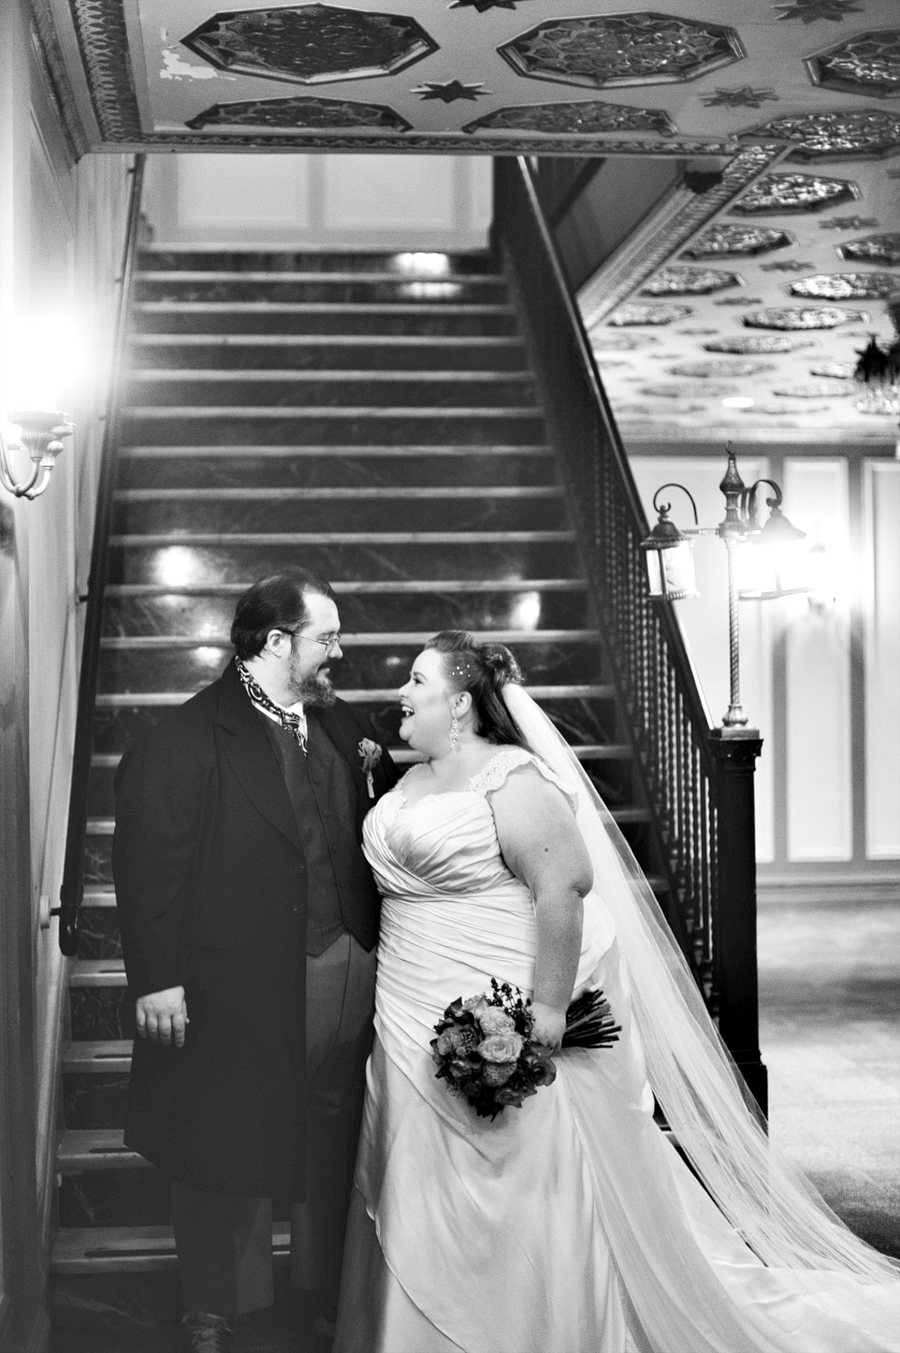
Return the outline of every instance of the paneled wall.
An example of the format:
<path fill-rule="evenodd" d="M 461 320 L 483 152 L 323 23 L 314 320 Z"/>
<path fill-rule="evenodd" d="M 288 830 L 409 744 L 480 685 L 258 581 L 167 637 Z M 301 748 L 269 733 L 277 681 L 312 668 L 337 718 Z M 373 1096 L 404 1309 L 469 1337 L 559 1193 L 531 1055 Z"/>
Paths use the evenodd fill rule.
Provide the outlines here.
<path fill-rule="evenodd" d="M 487 157 L 392 155 L 206 155 L 151 156 L 145 197 L 146 209 L 156 242 L 188 244 L 283 245 L 296 249 L 469 250 L 484 247 L 491 218 L 491 160 Z"/>
<path fill-rule="evenodd" d="M 900 536 L 900 461 L 867 456 L 862 448 L 846 447 L 842 453 L 819 456 L 791 447 L 770 448 L 766 457 L 748 446 L 738 465 L 745 483 L 772 475 L 784 488 L 786 516 L 806 533 L 814 591 L 808 596 L 740 605 L 741 682 L 744 711 L 765 738 L 757 776 L 757 831 L 761 883 L 807 883 L 815 889 L 852 891 L 869 885 L 895 887 L 900 877 Z M 715 722 L 719 722 L 727 705 L 729 670 L 724 548 L 709 537 L 696 542 L 694 553 L 701 598 L 675 604 Z M 651 522 L 653 491 L 668 480 L 684 484 L 697 500 L 701 525 L 716 525 L 724 515 L 724 500 L 718 488 L 725 462 L 721 452 L 694 454 L 686 447 L 668 455 L 642 454 L 640 445 L 629 448 L 639 491 Z M 663 493 L 678 524 L 691 524 L 688 500 L 675 489 Z"/>
<path fill-rule="evenodd" d="M 90 552 L 101 428 L 109 365 L 111 326 L 124 223 L 126 161 L 119 155 L 70 163 L 51 91 L 33 57 L 27 3 L 11 0 L 0 8 L 0 425 L 8 440 L 17 430 L 6 420 L 16 408 L 56 406 L 77 422 L 45 495 L 31 503 L 0 490 L 0 1001 L 0 1352 L 44 1347 L 47 1315 L 43 1307 L 55 1114 L 54 1102 L 64 966 L 47 910 L 56 903 L 62 872 L 78 668 L 80 602 Z M 28 477 L 28 458 L 13 452 L 18 478 Z"/>
<path fill-rule="evenodd" d="M 877 462 L 865 464 L 863 484 L 863 542 L 861 592 L 863 614 L 866 618 L 864 633 L 865 732 L 865 849 L 868 859 L 895 860 L 900 854 L 900 679 L 900 463 Z"/>

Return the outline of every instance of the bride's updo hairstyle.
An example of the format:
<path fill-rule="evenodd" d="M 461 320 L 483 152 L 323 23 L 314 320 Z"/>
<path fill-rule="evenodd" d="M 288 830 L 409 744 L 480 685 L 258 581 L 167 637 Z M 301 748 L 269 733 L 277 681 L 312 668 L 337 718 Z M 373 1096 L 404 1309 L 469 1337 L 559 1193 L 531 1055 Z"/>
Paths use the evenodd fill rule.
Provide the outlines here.
<path fill-rule="evenodd" d="M 468 631 L 446 630 L 437 634 L 425 644 L 425 648 L 435 650 L 442 655 L 445 677 L 456 693 L 468 691 L 472 697 L 476 732 L 488 742 L 498 745 L 527 746 L 525 739 L 506 707 L 501 695 L 502 688 L 508 683 L 522 684 L 522 672 L 516 659 L 508 648 L 500 644 L 480 644 Z"/>

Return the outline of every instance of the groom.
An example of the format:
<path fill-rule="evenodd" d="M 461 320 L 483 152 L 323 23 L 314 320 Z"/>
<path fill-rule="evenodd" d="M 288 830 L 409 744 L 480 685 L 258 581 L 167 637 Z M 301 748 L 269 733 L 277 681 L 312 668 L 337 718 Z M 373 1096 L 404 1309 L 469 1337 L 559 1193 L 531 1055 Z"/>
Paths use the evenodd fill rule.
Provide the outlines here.
<path fill-rule="evenodd" d="M 292 1283 L 303 1289 L 308 1320 L 328 1321 L 336 1302 L 342 1245 L 371 1034 L 379 898 L 360 846 L 362 821 L 374 801 L 396 781 L 396 771 L 366 718 L 334 695 L 328 664 L 342 656 L 336 600 L 328 582 L 299 568 L 259 581 L 238 600 L 231 634 L 236 656 L 221 676 L 126 752 L 118 772 L 113 867 L 125 962 L 137 1026 L 124 1141 L 169 1176 L 183 1303 L 184 1348 L 212 1353 L 227 1349 L 234 1315 L 271 1305 L 271 1197 L 306 1200 L 292 1211 Z"/>

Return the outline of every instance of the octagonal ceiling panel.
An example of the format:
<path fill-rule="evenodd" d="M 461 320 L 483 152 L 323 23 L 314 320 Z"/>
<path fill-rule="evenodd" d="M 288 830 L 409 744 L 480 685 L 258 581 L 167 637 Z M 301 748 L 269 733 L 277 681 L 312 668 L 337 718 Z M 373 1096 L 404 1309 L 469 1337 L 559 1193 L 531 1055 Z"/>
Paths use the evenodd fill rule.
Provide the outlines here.
<path fill-rule="evenodd" d="M 763 215 L 816 212 L 857 199 L 860 195 L 857 186 L 850 181 L 803 173 L 772 173 L 754 183 L 731 207 L 731 212 L 742 215 Z"/>
<path fill-rule="evenodd" d="M 887 98 L 900 96 L 900 28 L 858 33 L 809 58 L 806 63 L 813 79 L 817 84 L 829 90 Z"/>
<path fill-rule="evenodd" d="M 216 14 L 182 39 L 182 45 L 222 71 L 271 79 L 309 84 L 393 75 L 438 50 L 438 45 L 415 19 L 402 15 L 313 3 L 304 5 L 248 9 Z"/>
<path fill-rule="evenodd" d="M 198 114 L 188 125 L 198 130 L 211 125 L 223 127 L 259 127 L 290 131 L 299 128 L 329 129 L 335 127 L 345 129 L 349 127 L 380 128 L 403 132 L 409 130 L 410 124 L 392 109 L 386 106 L 353 101 L 306 97 L 281 98 L 240 101 L 216 104 Z"/>
<path fill-rule="evenodd" d="M 836 160 L 855 157 L 886 157 L 900 154 L 900 112 L 878 108 L 861 110 L 831 110 L 813 113 L 793 114 L 773 119 L 756 129 L 756 136 L 784 138 L 791 146 L 791 159 L 806 162 Z"/>
<path fill-rule="evenodd" d="M 658 272 L 642 289 L 641 294 L 654 296 L 673 295 L 707 295 L 733 287 L 742 285 L 742 280 L 737 274 L 720 270 L 697 268 L 673 265 Z"/>
<path fill-rule="evenodd" d="M 520 76 L 598 88 L 688 81 L 735 63 L 745 54 L 736 33 L 731 27 L 649 11 L 641 11 L 624 15 L 587 15 L 555 19 L 538 24 L 498 49 Z"/>

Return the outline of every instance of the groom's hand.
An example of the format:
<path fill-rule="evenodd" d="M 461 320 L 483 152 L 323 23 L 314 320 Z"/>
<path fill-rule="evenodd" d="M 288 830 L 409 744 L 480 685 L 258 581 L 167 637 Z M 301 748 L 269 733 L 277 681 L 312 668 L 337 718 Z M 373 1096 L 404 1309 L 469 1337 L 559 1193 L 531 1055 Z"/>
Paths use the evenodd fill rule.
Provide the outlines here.
<path fill-rule="evenodd" d="M 184 1046 L 186 1026 L 189 1022 L 183 985 L 139 997 L 136 1002 L 135 1015 L 137 1032 L 140 1037 L 147 1038 L 169 1045 L 173 1043 L 178 1047 Z"/>

